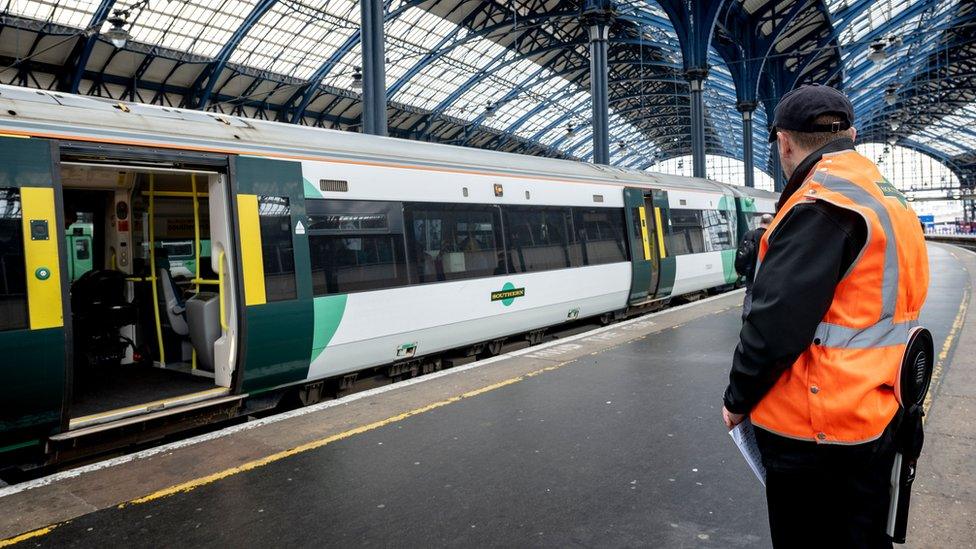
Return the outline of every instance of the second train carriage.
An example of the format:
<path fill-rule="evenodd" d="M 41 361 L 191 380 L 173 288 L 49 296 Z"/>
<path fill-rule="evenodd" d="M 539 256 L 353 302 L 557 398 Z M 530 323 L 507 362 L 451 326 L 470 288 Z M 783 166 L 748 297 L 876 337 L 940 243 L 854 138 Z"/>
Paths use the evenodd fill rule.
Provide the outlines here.
<path fill-rule="evenodd" d="M 175 109 L 109 102 L 55 93 L 0 86 L 0 357 L 0 462 L 52 461 L 272 406 L 284 392 L 298 390 L 304 402 L 318 399 L 324 380 L 346 380 L 380 366 L 392 377 L 436 368 L 444 352 L 495 353 L 513 335 L 536 341 L 544 329 L 583 317 L 618 318 L 666 303 L 672 297 L 736 284 L 732 261 L 738 237 L 764 212 L 772 212 L 775 195 L 703 180 L 324 130 Z M 79 275 L 73 270 L 65 229 L 74 218 L 89 221 L 91 270 Z M 177 267 L 173 243 L 192 243 L 192 271 Z"/>

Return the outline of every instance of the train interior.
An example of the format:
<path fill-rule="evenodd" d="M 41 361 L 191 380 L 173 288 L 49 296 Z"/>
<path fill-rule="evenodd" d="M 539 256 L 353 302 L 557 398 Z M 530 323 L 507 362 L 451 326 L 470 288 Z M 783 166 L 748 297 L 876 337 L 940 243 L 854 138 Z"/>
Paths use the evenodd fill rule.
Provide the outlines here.
<path fill-rule="evenodd" d="M 73 349 L 69 426 L 73 429 L 194 402 L 229 393 L 234 344 L 222 305 L 232 303 L 232 296 L 224 295 L 221 270 L 226 271 L 227 227 L 225 187 L 218 173 L 92 165 L 62 162 L 62 177 L 67 271 L 70 294 Z"/>

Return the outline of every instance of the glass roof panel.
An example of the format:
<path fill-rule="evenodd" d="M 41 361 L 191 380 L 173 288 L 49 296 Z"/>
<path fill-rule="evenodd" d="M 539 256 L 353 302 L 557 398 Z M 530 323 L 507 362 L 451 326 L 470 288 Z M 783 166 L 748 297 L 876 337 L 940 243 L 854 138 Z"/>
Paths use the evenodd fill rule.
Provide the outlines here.
<path fill-rule="evenodd" d="M 899 24 L 885 28 L 884 36 L 868 35 L 860 43 L 845 49 L 842 58 L 846 69 L 845 74 L 847 79 L 845 86 L 856 109 L 856 114 L 860 115 L 864 104 L 877 97 L 880 90 L 888 84 L 906 81 L 917 74 L 917 67 L 927 62 L 929 56 L 938 45 L 941 32 L 923 32 L 923 30 L 941 27 L 949 23 L 959 0 L 943 0 L 932 11 L 923 11 L 910 16 L 906 13 Z M 875 39 L 895 37 L 895 43 L 889 43 L 885 49 L 886 59 L 879 61 L 873 61 L 867 58 L 871 50 L 869 43 Z M 879 77 L 887 77 L 886 81 L 878 82 Z"/>
<path fill-rule="evenodd" d="M 971 103 L 958 109 L 938 122 L 927 126 L 908 138 L 913 141 L 925 145 L 951 156 L 955 156 L 963 153 L 976 151 L 976 132 L 973 128 L 976 121 L 976 103 Z"/>
<path fill-rule="evenodd" d="M 242 40 L 231 56 L 230 61 L 258 69 L 270 71 L 303 79 L 307 78 L 329 58 L 358 29 L 360 22 L 359 2 L 352 0 L 290 0 L 286 2 L 278 2 L 262 16 Z"/>
<path fill-rule="evenodd" d="M 214 57 L 228 41 L 253 8 L 253 2 L 242 0 L 184 0 L 186 1 L 150 2 L 129 17 L 130 24 L 129 31 L 134 40 L 163 47 L 208 57 Z"/>
<path fill-rule="evenodd" d="M 75 0 L 67 2 L 52 0 L 9 0 L 2 2 L 4 6 L 2 12 L 54 23 L 61 25 L 79 28 L 84 28 L 88 26 L 95 11 L 101 2 L 97 0 Z"/>

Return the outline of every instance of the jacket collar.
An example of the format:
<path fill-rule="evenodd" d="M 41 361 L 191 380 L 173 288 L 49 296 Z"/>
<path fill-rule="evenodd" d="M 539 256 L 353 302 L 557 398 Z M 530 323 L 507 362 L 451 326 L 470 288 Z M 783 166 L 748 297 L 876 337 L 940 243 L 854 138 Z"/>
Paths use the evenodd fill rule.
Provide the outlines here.
<path fill-rule="evenodd" d="M 846 138 L 841 138 L 830 142 L 810 154 L 799 164 L 787 183 L 782 193 L 777 205 L 777 210 L 781 208 L 786 202 L 800 187 L 806 179 L 813 167 L 821 160 L 824 155 L 845 150 L 855 150 L 855 146 L 853 140 Z"/>

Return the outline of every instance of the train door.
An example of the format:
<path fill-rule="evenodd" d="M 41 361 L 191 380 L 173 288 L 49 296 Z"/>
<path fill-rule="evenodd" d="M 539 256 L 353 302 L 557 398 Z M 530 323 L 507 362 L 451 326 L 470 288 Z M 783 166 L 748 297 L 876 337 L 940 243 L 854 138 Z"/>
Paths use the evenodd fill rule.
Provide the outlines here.
<path fill-rule="evenodd" d="M 676 261 L 674 256 L 669 253 L 667 242 L 671 231 L 671 219 L 668 195 L 667 191 L 654 189 L 651 193 L 655 231 L 658 245 L 658 276 L 655 299 L 665 299 L 671 295 L 675 280 L 676 272 Z"/>
<path fill-rule="evenodd" d="M 243 279 L 246 341 L 242 390 L 255 393 L 307 379 L 310 364 L 315 312 L 313 303 L 305 202 L 305 184 L 301 163 L 252 157 L 234 157 L 232 171 L 237 187 L 236 203 L 239 223 L 240 269 Z"/>
<path fill-rule="evenodd" d="M 658 232 L 654 214 L 653 200 L 650 190 L 637 188 L 626 188 L 624 191 L 626 216 L 629 229 L 630 248 L 632 252 L 632 283 L 629 304 L 634 306 L 654 300 L 659 280 L 660 245 L 657 236 Z"/>
<path fill-rule="evenodd" d="M 0 356 L 4 357 L 0 362 L 0 462 L 19 449 L 32 448 L 48 435 L 58 430 L 63 418 L 66 377 L 66 339 L 64 318 L 68 317 L 66 291 L 68 278 L 63 253 L 65 241 L 56 163 L 57 146 L 48 140 L 0 137 Z"/>
<path fill-rule="evenodd" d="M 60 146 L 58 180 L 64 220 L 71 225 L 63 249 L 74 270 L 74 276 L 64 278 L 71 311 L 65 322 L 71 326 L 66 430 L 53 438 L 64 442 L 87 428 L 110 429 L 112 423 L 139 415 L 169 416 L 231 402 L 237 359 L 238 322 L 235 261 L 237 249 L 231 205 L 230 178 L 226 156 L 147 149 L 100 148 L 96 156 L 86 143 L 63 142 Z M 77 242 L 87 242 L 87 263 L 80 263 Z"/>

